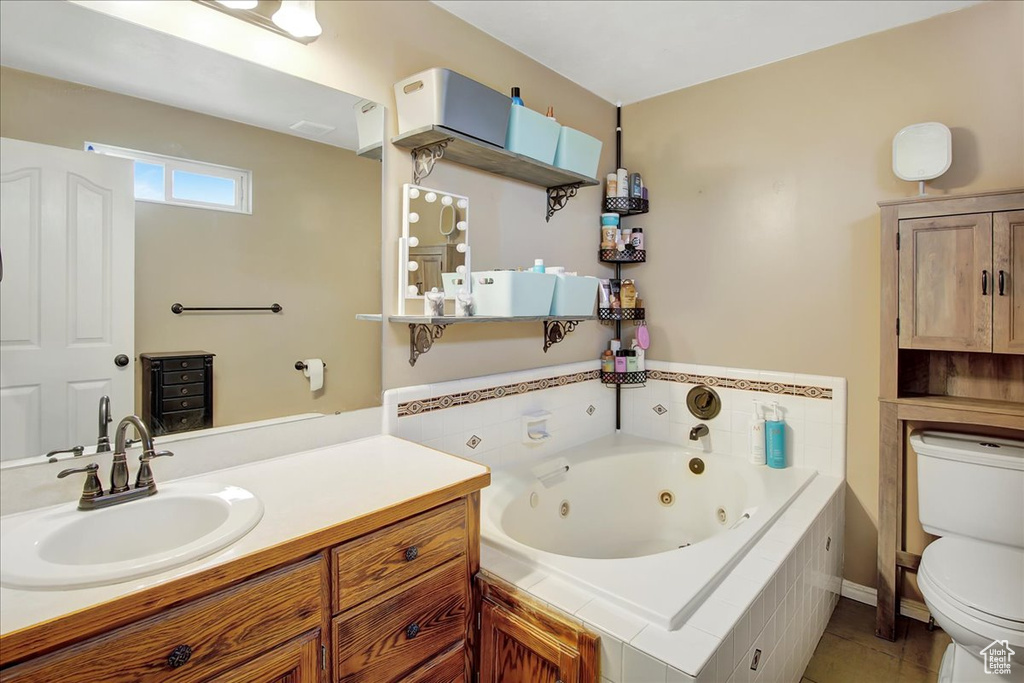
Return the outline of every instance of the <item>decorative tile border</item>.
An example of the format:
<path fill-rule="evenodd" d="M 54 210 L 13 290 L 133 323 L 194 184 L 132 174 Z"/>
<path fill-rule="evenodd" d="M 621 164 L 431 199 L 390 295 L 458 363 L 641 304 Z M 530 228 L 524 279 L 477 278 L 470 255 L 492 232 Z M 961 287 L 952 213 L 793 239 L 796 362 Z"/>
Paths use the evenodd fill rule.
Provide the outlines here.
<path fill-rule="evenodd" d="M 414 400 L 398 404 L 397 411 L 398 417 L 405 417 L 495 399 L 574 384 L 599 378 L 599 370 L 589 371 L 485 388 L 461 393 L 444 395 Z"/>
<path fill-rule="evenodd" d="M 648 379 L 726 388 L 733 388 L 742 390 L 776 394 L 791 395 L 817 399 L 832 400 L 833 392 L 831 388 L 805 385 L 788 384 L 775 382 L 764 382 L 756 380 L 739 379 L 656 370 L 648 370 Z"/>

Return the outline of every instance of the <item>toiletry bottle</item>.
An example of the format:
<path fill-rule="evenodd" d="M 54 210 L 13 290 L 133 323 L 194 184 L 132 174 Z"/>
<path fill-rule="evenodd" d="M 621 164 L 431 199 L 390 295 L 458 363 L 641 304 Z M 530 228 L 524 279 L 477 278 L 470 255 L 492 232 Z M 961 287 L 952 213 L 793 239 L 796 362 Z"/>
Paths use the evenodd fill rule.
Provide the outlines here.
<path fill-rule="evenodd" d="M 535 259 L 532 271 L 538 273 L 545 273 L 545 267 L 543 259 Z"/>
<path fill-rule="evenodd" d="M 606 198 L 613 198 L 617 196 L 617 175 L 614 173 L 609 173 L 606 178 Z"/>
<path fill-rule="evenodd" d="M 636 371 L 640 372 L 645 371 L 645 350 L 640 345 L 639 340 L 635 339 L 631 342 L 631 349 L 634 353 L 636 357 Z"/>
<path fill-rule="evenodd" d="M 617 171 L 617 197 L 628 197 L 629 193 L 629 176 L 628 171 L 624 168 L 619 168 Z"/>
<path fill-rule="evenodd" d="M 629 349 L 622 352 L 626 354 L 626 368 L 628 372 L 636 372 L 639 370 L 637 356 L 634 349 Z"/>
<path fill-rule="evenodd" d="M 601 357 L 601 371 L 607 373 L 611 373 L 615 371 L 614 356 L 612 350 L 605 350 Z"/>
<path fill-rule="evenodd" d="M 632 229 L 631 236 L 631 240 L 634 250 L 639 251 L 645 251 L 643 228 L 637 227 Z"/>
<path fill-rule="evenodd" d="M 616 338 L 609 341 L 609 347 L 613 354 L 616 354 L 621 348 L 621 341 Z"/>
<path fill-rule="evenodd" d="M 513 104 L 521 106 L 525 106 L 523 101 L 520 95 L 520 87 L 511 87 L 511 98 Z"/>
<path fill-rule="evenodd" d="M 623 373 L 627 372 L 627 365 L 626 350 L 620 350 L 615 352 L 615 373 Z"/>
<path fill-rule="evenodd" d="M 778 403 L 773 401 L 773 419 L 765 422 L 766 446 L 766 461 L 768 466 L 775 469 L 782 469 L 786 467 L 785 438 L 785 422 L 779 417 Z"/>
<path fill-rule="evenodd" d="M 642 177 L 640 173 L 636 172 L 631 174 L 630 179 L 629 197 L 638 199 L 642 197 Z"/>
<path fill-rule="evenodd" d="M 765 421 L 763 417 L 760 413 L 760 406 L 756 400 L 753 401 L 754 413 L 749 425 L 749 439 L 750 437 L 749 450 L 750 454 L 749 459 L 750 463 L 756 465 L 766 465 L 766 448 Z"/>
<path fill-rule="evenodd" d="M 546 113 L 546 117 L 553 120 L 557 120 L 554 114 L 553 106 L 549 106 Z"/>

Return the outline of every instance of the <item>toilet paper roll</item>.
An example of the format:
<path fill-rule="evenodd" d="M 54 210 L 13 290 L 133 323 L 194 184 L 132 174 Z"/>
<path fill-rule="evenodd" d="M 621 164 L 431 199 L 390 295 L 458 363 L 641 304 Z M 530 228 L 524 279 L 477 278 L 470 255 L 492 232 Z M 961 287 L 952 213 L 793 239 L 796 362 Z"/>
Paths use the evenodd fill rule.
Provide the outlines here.
<path fill-rule="evenodd" d="M 303 360 L 305 367 L 303 371 L 304 376 L 308 378 L 310 382 L 310 391 L 315 392 L 323 388 L 324 367 L 324 363 L 322 359 L 318 358 L 312 358 Z"/>

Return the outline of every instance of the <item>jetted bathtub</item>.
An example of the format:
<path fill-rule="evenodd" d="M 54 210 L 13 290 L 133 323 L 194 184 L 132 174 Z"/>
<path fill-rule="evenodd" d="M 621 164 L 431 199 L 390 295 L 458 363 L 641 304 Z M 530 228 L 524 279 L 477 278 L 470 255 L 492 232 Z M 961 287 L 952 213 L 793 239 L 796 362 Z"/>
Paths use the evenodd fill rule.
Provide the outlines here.
<path fill-rule="evenodd" d="M 483 543 L 567 579 L 577 586 L 618 605 L 667 630 L 679 628 L 813 477 L 814 471 L 791 468 L 776 470 L 747 464 L 742 458 L 705 453 L 701 450 L 629 436 L 617 435 L 595 440 L 542 461 L 492 472 L 492 485 L 482 492 L 481 529 Z"/>

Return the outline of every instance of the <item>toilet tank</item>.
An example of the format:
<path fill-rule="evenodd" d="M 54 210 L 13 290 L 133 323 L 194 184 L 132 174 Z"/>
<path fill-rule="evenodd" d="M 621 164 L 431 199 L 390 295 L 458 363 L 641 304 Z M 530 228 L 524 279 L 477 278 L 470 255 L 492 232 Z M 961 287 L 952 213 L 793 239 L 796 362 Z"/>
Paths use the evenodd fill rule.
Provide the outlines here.
<path fill-rule="evenodd" d="M 1024 547 L 1024 441 L 936 431 L 916 431 L 911 434 L 910 443 L 917 455 L 918 473 L 919 517 L 925 531 L 938 536 L 958 536 L 988 541 L 1018 547 Z"/>

